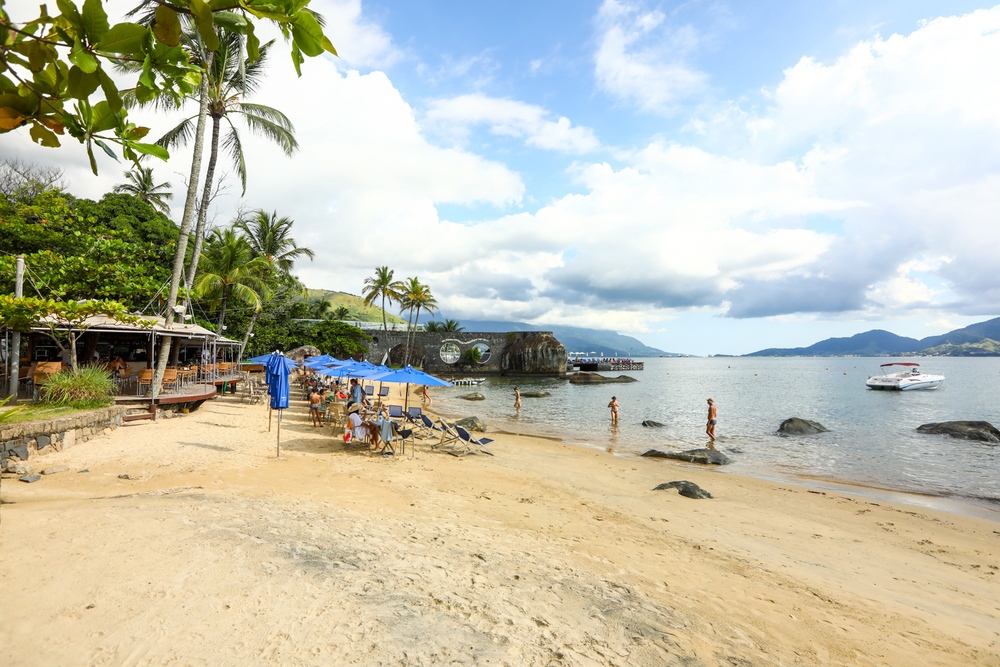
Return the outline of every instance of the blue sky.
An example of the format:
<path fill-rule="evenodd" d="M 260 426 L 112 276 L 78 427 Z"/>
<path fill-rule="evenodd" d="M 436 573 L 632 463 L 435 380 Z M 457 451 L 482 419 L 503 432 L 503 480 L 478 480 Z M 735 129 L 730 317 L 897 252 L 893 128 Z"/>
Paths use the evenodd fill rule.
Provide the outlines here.
<path fill-rule="evenodd" d="M 247 196 L 223 195 L 214 205 L 217 224 L 226 224 L 240 207 L 274 209 L 295 219 L 299 236 L 318 256 L 297 270 L 308 286 L 359 293 L 363 279 L 382 263 L 429 284 L 442 307 L 441 316 L 611 328 L 671 352 L 740 354 L 772 346 L 798 346 L 879 327 L 920 338 L 1000 314 L 1000 285 L 993 251 L 1000 243 L 1000 67 L 1000 7 L 968 1 L 664 2 L 645 0 L 509 2 L 313 0 L 341 57 L 313 59 L 296 79 L 284 54 L 279 54 L 256 101 L 282 108 L 296 125 L 302 147 L 290 160 L 261 141 L 247 140 L 250 176 Z M 121 166 L 105 161 L 99 179 L 88 175 L 83 152 L 73 146 L 55 152 L 36 148 L 23 136 L 0 136 L 0 150 L 64 166 L 73 192 L 96 197 L 120 180 Z M 155 170 L 179 192 L 187 154 L 179 152 Z M 172 127 L 172 116 L 145 112 L 153 135 Z M 12 16 L 31 2 L 7 3 Z"/>

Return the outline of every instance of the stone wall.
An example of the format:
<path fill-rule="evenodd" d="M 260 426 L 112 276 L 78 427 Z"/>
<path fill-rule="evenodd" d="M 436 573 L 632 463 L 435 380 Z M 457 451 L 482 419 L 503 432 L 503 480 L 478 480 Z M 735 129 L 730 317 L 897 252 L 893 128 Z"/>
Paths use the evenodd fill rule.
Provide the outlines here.
<path fill-rule="evenodd" d="M 566 373 L 567 351 L 550 332 L 417 332 L 412 335 L 410 359 L 412 365 L 421 365 L 426 372 L 440 376 L 465 375 L 498 375 L 513 374 L 561 375 Z M 369 331 L 372 337 L 366 357 L 371 363 L 379 364 L 388 350 L 392 364 L 402 363 L 406 348 L 406 332 Z M 465 364 L 460 359 L 467 349 L 479 345 L 489 350 L 489 358 L 479 364 Z M 450 362 L 443 358 L 446 346 L 460 357 L 458 361 Z"/>
<path fill-rule="evenodd" d="M 78 413 L 62 418 L 16 423 L 0 427 L 0 471 L 6 470 L 17 462 L 27 461 L 30 456 L 64 449 L 86 441 L 95 436 L 107 433 L 121 425 L 122 416 L 129 411 L 129 407 L 117 406 Z"/>

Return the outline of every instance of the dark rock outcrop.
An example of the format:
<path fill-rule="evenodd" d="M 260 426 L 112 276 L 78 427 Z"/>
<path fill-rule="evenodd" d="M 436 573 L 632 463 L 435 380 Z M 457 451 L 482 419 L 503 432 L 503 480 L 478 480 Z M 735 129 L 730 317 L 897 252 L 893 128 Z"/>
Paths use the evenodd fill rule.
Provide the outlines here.
<path fill-rule="evenodd" d="M 487 432 L 487 425 L 475 416 L 470 416 L 453 422 L 469 431 L 482 432 Z"/>
<path fill-rule="evenodd" d="M 923 424 L 916 429 L 918 433 L 948 435 L 949 437 L 992 443 L 1000 443 L 1000 431 L 987 421 L 952 421 L 948 422 Z"/>
<path fill-rule="evenodd" d="M 807 435 L 828 432 L 828 429 L 818 422 L 813 421 L 796 417 L 792 417 L 782 422 L 777 431 L 781 435 Z"/>
<path fill-rule="evenodd" d="M 472 393 L 460 395 L 457 397 L 464 400 L 473 401 L 480 401 L 485 400 L 485 396 L 483 394 L 476 392 Z"/>
<path fill-rule="evenodd" d="M 642 426 L 647 427 L 661 427 L 666 426 L 659 422 L 651 420 L 646 420 L 641 423 Z"/>
<path fill-rule="evenodd" d="M 322 352 L 317 348 L 310 345 L 303 345 L 292 350 L 287 353 L 286 356 L 294 361 L 301 362 L 308 357 L 319 356 Z"/>
<path fill-rule="evenodd" d="M 712 494 L 698 486 L 698 485 L 686 480 L 681 480 L 661 484 L 655 487 L 653 491 L 665 490 L 677 488 L 679 495 L 694 499 L 709 499 L 713 498 Z"/>
<path fill-rule="evenodd" d="M 426 362 L 426 354 L 423 347 L 414 345 L 407 346 L 405 343 L 392 347 L 389 352 L 389 363 L 393 365 L 402 365 L 406 363 L 417 368 L 423 368 Z"/>
<path fill-rule="evenodd" d="M 596 384 L 619 383 L 624 383 L 637 382 L 638 380 L 629 376 L 624 375 L 620 375 L 614 378 L 605 376 L 595 373 L 580 371 L 569 377 L 569 382 L 575 384 Z"/>
<path fill-rule="evenodd" d="M 649 450 L 642 454 L 643 457 L 665 458 L 694 463 L 704 464 L 725 465 L 731 462 L 729 458 L 719 451 L 702 448 L 678 452 L 664 452 L 653 449 Z"/>
<path fill-rule="evenodd" d="M 513 340 L 506 345 L 501 356 L 501 368 L 504 373 L 525 374 L 565 374 L 566 370 L 567 354 L 566 348 L 549 332 L 537 332 Z"/>
<path fill-rule="evenodd" d="M 533 391 L 521 391 L 520 394 L 522 398 L 538 398 L 547 397 L 551 396 L 551 392 L 539 390 L 537 391 L 531 390 Z"/>

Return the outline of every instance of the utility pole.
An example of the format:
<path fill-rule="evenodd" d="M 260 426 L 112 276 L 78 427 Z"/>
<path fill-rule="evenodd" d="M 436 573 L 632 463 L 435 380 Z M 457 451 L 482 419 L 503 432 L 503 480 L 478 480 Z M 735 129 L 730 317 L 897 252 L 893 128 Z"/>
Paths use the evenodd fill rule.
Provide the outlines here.
<path fill-rule="evenodd" d="M 10 396 L 13 396 L 10 403 L 16 403 L 19 384 L 19 367 L 21 334 L 20 330 L 12 332 L 10 355 L 11 362 L 10 367 L 11 371 L 8 392 Z M 23 254 L 16 257 L 15 280 L 15 297 L 20 299 L 23 295 L 24 261 Z"/>

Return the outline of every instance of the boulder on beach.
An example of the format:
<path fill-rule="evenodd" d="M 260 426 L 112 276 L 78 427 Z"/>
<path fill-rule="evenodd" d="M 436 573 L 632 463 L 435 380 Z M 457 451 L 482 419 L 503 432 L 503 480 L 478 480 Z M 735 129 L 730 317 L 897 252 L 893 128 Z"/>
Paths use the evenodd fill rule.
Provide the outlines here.
<path fill-rule="evenodd" d="M 519 395 L 523 398 L 538 398 L 547 397 L 551 396 L 550 392 L 541 390 L 532 390 L 530 391 L 521 391 Z"/>
<path fill-rule="evenodd" d="M 639 380 L 626 375 L 620 375 L 613 378 L 594 373 L 582 371 L 578 371 L 569 377 L 569 382 L 575 384 L 595 384 L 618 383 L 625 383 L 636 382 Z"/>
<path fill-rule="evenodd" d="M 467 430 L 478 432 L 487 432 L 487 425 L 475 416 L 469 416 L 454 422 L 454 424 L 461 426 Z"/>
<path fill-rule="evenodd" d="M 700 449 L 689 450 L 678 452 L 664 452 L 653 449 L 649 450 L 642 454 L 643 457 L 665 458 L 694 463 L 704 464 L 725 465 L 731 462 L 729 458 L 719 451 L 702 448 Z"/>
<path fill-rule="evenodd" d="M 476 392 L 467 394 L 459 395 L 458 398 L 470 401 L 480 401 L 485 400 L 485 396 L 480 393 Z"/>
<path fill-rule="evenodd" d="M 952 421 L 948 422 L 923 424 L 916 429 L 918 433 L 948 435 L 949 437 L 992 443 L 1000 443 L 1000 431 L 987 421 Z"/>
<path fill-rule="evenodd" d="M 286 356 L 294 361 L 301 362 L 305 360 L 307 357 L 318 356 L 322 353 L 317 347 L 310 345 L 303 345 L 292 350 L 287 353 Z"/>
<path fill-rule="evenodd" d="M 793 417 L 782 422 L 778 428 L 777 433 L 784 435 L 807 435 L 828 432 L 828 429 L 821 424 L 811 420 Z"/>
<path fill-rule="evenodd" d="M 665 425 L 657 421 L 649 420 L 645 420 L 640 424 L 645 427 L 662 427 Z"/>
<path fill-rule="evenodd" d="M 696 484 L 686 480 L 680 480 L 661 484 L 652 489 L 655 491 L 677 488 L 679 495 L 694 499 L 709 499 L 713 498 L 711 493 L 703 489 Z"/>

